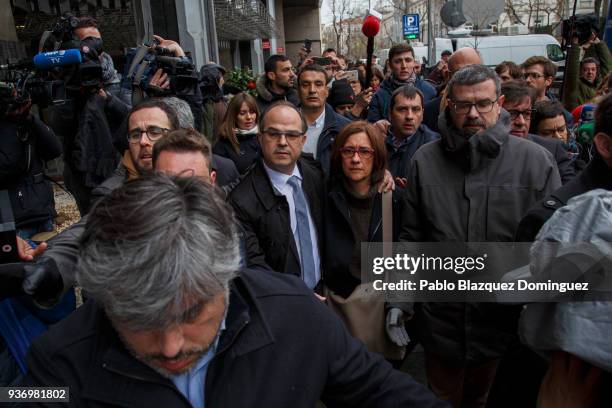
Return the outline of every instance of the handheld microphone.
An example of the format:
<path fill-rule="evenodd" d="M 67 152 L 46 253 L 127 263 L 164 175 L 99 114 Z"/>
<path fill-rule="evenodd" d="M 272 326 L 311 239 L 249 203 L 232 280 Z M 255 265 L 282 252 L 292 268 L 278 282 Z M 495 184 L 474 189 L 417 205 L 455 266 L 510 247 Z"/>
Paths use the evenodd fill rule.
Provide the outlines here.
<path fill-rule="evenodd" d="M 62 67 L 70 65 L 79 64 L 82 62 L 82 57 L 80 49 L 69 49 L 67 50 L 61 50 L 49 52 L 42 52 L 36 55 L 33 60 L 35 68 L 43 70 L 48 70 L 57 67 Z"/>

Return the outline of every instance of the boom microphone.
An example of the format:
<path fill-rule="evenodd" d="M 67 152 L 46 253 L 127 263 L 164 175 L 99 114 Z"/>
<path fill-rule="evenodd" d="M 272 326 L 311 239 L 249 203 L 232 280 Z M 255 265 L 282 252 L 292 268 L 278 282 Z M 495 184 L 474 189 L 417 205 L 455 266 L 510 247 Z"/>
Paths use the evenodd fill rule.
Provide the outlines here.
<path fill-rule="evenodd" d="M 80 49 L 69 49 L 67 50 L 61 50 L 49 52 L 42 52 L 36 55 L 33 60 L 35 68 L 43 70 L 48 70 L 57 67 L 62 67 L 70 65 L 79 64 L 82 62 L 82 57 Z"/>
<path fill-rule="evenodd" d="M 366 77 L 366 87 L 369 87 L 372 76 L 372 58 L 374 46 L 374 38 L 379 32 L 382 15 L 374 10 L 369 10 L 364 20 L 362 27 L 362 33 L 368 38 L 367 42 L 367 46 Z"/>
<path fill-rule="evenodd" d="M 372 37 L 376 36 L 379 32 L 380 28 L 380 20 L 373 15 L 368 15 L 365 19 L 362 26 L 362 33 L 367 37 Z"/>

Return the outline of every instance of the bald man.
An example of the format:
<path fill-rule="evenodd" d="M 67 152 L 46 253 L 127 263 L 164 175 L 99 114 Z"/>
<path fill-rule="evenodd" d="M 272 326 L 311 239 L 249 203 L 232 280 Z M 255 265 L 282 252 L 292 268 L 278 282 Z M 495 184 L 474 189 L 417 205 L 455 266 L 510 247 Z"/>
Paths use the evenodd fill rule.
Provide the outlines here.
<path fill-rule="evenodd" d="M 451 55 L 448 61 L 449 73 L 449 80 L 457 71 L 466 66 L 480 64 L 482 63 L 481 58 L 477 51 L 472 48 L 466 47 L 458 50 Z M 439 132 L 438 123 L 438 118 L 441 111 L 444 111 L 445 106 L 442 105 L 446 99 L 445 96 L 446 90 L 441 91 L 439 96 L 431 100 L 425 104 L 423 122 L 427 127 L 435 132 Z"/>

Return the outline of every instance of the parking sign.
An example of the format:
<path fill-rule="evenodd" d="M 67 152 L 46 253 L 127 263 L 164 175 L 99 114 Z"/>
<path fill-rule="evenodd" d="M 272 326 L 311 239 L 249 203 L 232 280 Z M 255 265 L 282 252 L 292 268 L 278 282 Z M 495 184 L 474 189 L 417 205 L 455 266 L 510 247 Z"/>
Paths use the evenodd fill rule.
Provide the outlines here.
<path fill-rule="evenodd" d="M 404 38 L 409 39 L 414 39 L 418 38 L 420 33 L 419 14 L 408 14 L 403 16 L 403 32 Z"/>

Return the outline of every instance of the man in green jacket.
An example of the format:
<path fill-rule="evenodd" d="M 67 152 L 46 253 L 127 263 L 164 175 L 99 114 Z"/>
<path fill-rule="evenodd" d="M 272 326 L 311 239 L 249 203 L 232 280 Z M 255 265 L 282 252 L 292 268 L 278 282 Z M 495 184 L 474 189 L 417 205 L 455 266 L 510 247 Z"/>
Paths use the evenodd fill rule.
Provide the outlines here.
<path fill-rule="evenodd" d="M 594 32 L 592 36 L 584 45 L 579 46 L 576 38 L 572 45 L 568 50 L 569 56 L 567 60 L 563 101 L 565 108 L 571 111 L 578 106 L 590 101 L 596 96 L 596 92 L 605 77 L 612 67 L 612 56 L 606 44 L 600 40 Z M 580 62 L 580 54 L 581 48 L 585 50 L 584 57 Z"/>

